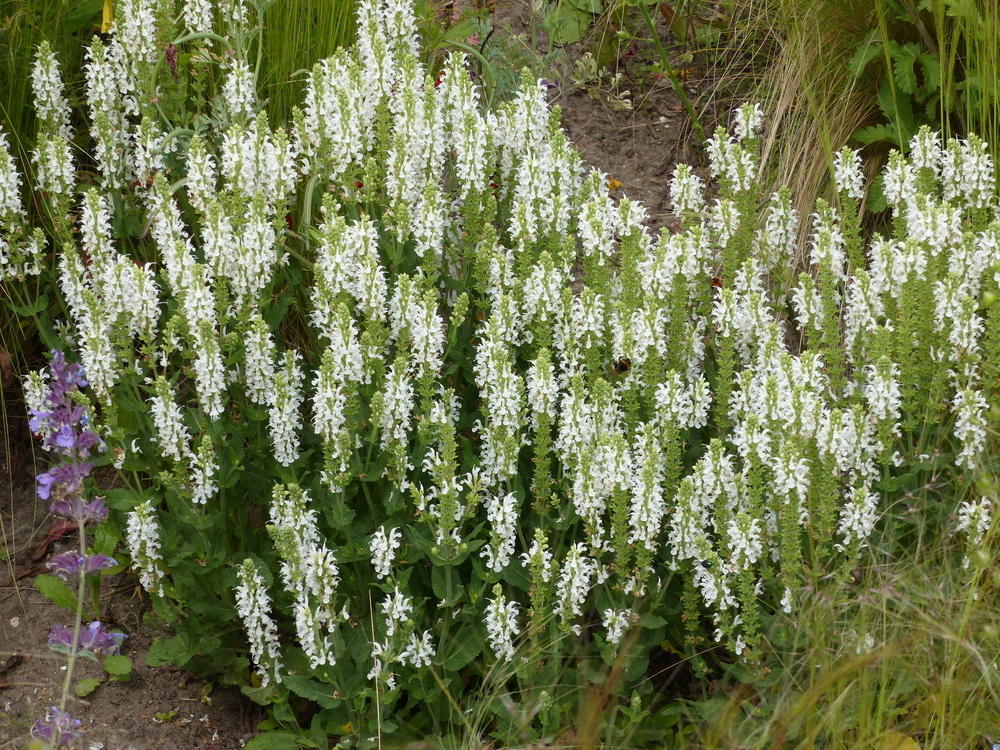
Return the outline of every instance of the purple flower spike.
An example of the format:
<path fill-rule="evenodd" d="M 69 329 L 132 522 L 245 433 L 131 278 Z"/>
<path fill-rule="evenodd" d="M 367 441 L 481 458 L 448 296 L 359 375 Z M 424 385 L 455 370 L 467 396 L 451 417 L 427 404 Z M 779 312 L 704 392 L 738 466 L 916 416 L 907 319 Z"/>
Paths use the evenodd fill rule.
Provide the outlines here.
<path fill-rule="evenodd" d="M 78 651 L 86 651 L 98 655 L 119 653 L 122 642 L 127 638 L 124 633 L 109 631 L 99 621 L 95 621 L 81 629 L 77 645 Z M 55 625 L 50 632 L 48 643 L 51 647 L 68 652 L 72 649 L 73 634 L 71 629 L 61 625 Z"/>
<path fill-rule="evenodd" d="M 58 748 L 67 747 L 69 742 L 81 735 L 80 729 L 82 721 L 74 718 L 68 713 L 55 706 L 51 706 L 46 713 L 45 719 L 36 721 L 31 730 L 31 735 L 48 741 Z"/>
<path fill-rule="evenodd" d="M 83 481 L 89 474 L 92 467 L 91 463 L 60 463 L 36 477 L 38 497 L 44 500 L 50 499 L 54 492 L 64 500 L 71 496 L 78 496 L 82 494 L 83 488 Z"/>
<path fill-rule="evenodd" d="M 62 498 L 51 503 L 50 510 L 55 513 L 85 523 L 99 523 L 107 517 L 108 511 L 102 496 L 88 502 L 84 502 L 81 497 L 77 496 L 72 498 Z"/>
<path fill-rule="evenodd" d="M 87 575 L 116 566 L 118 562 L 109 556 L 99 554 L 91 555 L 82 555 L 78 552 L 70 551 L 55 556 L 48 561 L 47 565 L 56 575 L 65 580 L 78 575 L 81 569 Z"/>

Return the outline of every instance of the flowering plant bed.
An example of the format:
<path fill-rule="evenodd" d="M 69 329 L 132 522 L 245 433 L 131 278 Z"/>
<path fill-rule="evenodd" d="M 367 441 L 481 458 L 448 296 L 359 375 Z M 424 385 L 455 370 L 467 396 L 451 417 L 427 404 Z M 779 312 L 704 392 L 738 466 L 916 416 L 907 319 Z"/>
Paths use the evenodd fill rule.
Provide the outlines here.
<path fill-rule="evenodd" d="M 641 204 L 611 200 L 604 174 L 586 170 L 549 109 L 541 83 L 526 78 L 514 98 L 487 111 L 467 56 L 456 52 L 436 76 L 423 65 L 408 3 L 361 3 L 356 45 L 313 67 L 292 122 L 273 129 L 258 98 L 250 56 L 254 13 L 234 1 L 221 29 L 208 16 L 173 43 L 192 63 L 175 70 L 156 51 L 175 34 L 170 14 L 150 0 L 124 2 L 108 42 L 94 41 L 86 64 L 94 172 L 73 169 L 70 121 L 54 55 L 41 48 L 34 77 L 41 131 L 33 187 L 48 211 L 40 227 L 27 220 L 5 142 L 0 150 L 2 269 L 11 286 L 32 279 L 65 302 L 68 320 L 50 332 L 79 355 L 92 397 L 93 427 L 128 486 L 110 491 L 102 549 L 71 560 L 80 578 L 99 555 L 126 554 L 171 635 L 146 658 L 217 676 L 272 710 L 256 748 L 441 735 L 457 724 L 505 743 L 550 740 L 575 717 L 583 686 L 628 691 L 629 707 L 610 714 L 611 727 L 639 722 L 654 691 L 648 664 L 659 648 L 685 655 L 697 673 L 754 665 L 795 626 L 801 589 L 829 578 L 848 580 L 883 516 L 880 544 L 903 551 L 915 530 L 885 513 L 898 498 L 925 485 L 964 487 L 963 493 L 923 493 L 922 519 L 940 534 L 956 511 L 966 556 L 980 546 L 991 524 L 985 406 L 996 394 L 1000 347 L 996 197 L 989 158 L 979 140 L 941 142 L 929 130 L 917 134 L 910 159 L 896 153 L 880 182 L 894 221 L 892 233 L 865 242 L 859 212 L 865 188 L 857 153 L 835 155 L 836 196 L 801 223 L 787 191 L 757 195 L 759 109 L 746 104 L 706 145 L 720 196 L 710 204 L 690 167 L 678 166 L 670 185 L 679 231 L 650 235 Z M 37 373 L 26 388 L 35 415 L 60 381 Z M 49 473 L 39 490 L 69 492 L 64 468 Z M 463 696 L 487 696 L 470 720 Z M 500 699 L 510 689 L 518 693 L 517 711 Z"/>

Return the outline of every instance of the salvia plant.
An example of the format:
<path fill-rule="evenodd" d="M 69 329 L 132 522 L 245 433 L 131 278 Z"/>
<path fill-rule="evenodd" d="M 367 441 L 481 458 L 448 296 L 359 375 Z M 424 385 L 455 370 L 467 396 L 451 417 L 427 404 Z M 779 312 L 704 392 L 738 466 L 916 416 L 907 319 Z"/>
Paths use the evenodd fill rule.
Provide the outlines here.
<path fill-rule="evenodd" d="M 67 656 L 66 671 L 58 706 L 52 706 L 32 725 L 31 734 L 54 748 L 66 747 L 80 735 L 81 720 L 65 711 L 77 659 L 81 656 L 96 660 L 105 656 L 105 668 L 119 676 L 131 670 L 131 664 L 118 653 L 126 635 L 111 631 L 97 619 L 84 626 L 82 621 L 88 599 L 93 612 L 99 612 L 100 574 L 118 567 L 118 563 L 108 555 L 97 552 L 88 544 L 87 526 L 98 524 L 107 518 L 108 510 L 102 497 L 88 498 L 86 482 L 94 465 L 90 458 L 104 449 L 103 440 L 91 429 L 88 400 L 79 389 L 88 385 L 81 365 L 67 363 L 62 352 L 57 350 L 47 371 L 33 374 L 26 383 L 25 392 L 31 417 L 29 423 L 32 432 L 40 437 L 42 448 L 63 459 L 37 477 L 37 495 L 49 502 L 51 512 L 76 528 L 79 548 L 55 555 L 46 563 L 51 573 L 36 578 L 36 586 L 50 599 L 75 611 L 75 620 L 71 628 L 59 623 L 52 628 L 48 642 L 51 649 Z M 76 686 L 76 693 L 84 694 L 95 687 L 85 680 Z M 94 547 L 108 547 L 109 536 L 94 539 Z"/>
<path fill-rule="evenodd" d="M 271 709 L 271 736 L 325 748 L 328 735 L 365 745 L 384 735 L 419 736 L 463 726 L 518 740 L 551 737 L 574 717 L 581 687 L 614 674 L 637 717 L 655 682 L 641 679 L 660 646 L 690 655 L 698 670 L 756 662 L 767 650 L 769 634 L 794 625 L 799 591 L 830 576 L 849 581 L 875 531 L 889 553 L 928 533 L 959 535 L 967 555 L 981 544 L 991 520 L 988 404 L 996 398 L 1000 361 L 997 220 L 992 164 L 980 140 L 943 142 L 924 129 L 882 176 L 892 213 L 886 231 L 866 241 L 859 216 L 866 187 L 855 152 L 835 156 L 837 194 L 800 218 L 787 191 L 758 195 L 760 109 L 746 105 L 707 144 L 715 192 L 682 164 L 669 190 L 680 228 L 653 235 L 641 204 L 610 197 L 605 174 L 585 168 L 534 79 L 490 111 L 462 52 L 450 55 L 438 73 L 422 64 L 413 13 L 406 0 L 361 3 L 356 44 L 311 68 L 301 104 L 285 127 L 271 127 L 252 72 L 254 8 L 229 0 L 180 15 L 198 29 L 177 28 L 168 1 L 121 2 L 111 35 L 88 50 L 86 99 L 92 149 L 79 159 L 66 146 L 68 114 L 56 59 L 42 46 L 34 82 L 44 139 L 31 189 L 56 217 L 43 229 L 32 227 L 5 144 L 0 153 L 4 282 L 15 289 L 30 274 L 59 287 L 69 318 L 57 328 L 86 368 L 97 428 L 126 486 L 106 493 L 123 548 L 170 636 L 153 647 L 148 660 L 217 674 Z M 163 108 L 189 74 L 177 60 L 220 67 L 218 95 L 188 102 L 191 118 Z M 472 691 L 516 691 L 522 711 L 491 700 L 492 718 L 471 728 L 462 699 Z M 808 254 L 797 258 L 798 237 L 808 237 Z"/>

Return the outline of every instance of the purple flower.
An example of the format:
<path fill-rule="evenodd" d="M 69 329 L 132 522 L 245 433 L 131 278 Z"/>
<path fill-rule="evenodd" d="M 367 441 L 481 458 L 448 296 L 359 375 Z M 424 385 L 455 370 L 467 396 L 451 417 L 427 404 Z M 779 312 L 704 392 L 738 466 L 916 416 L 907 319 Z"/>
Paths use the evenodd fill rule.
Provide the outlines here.
<path fill-rule="evenodd" d="M 83 555 L 78 552 L 70 551 L 55 556 L 48 561 L 47 565 L 56 575 L 65 580 L 75 576 L 82 570 L 85 575 L 101 571 L 117 565 L 117 561 L 108 556 L 99 554 L 89 555 Z"/>
<path fill-rule="evenodd" d="M 54 350 L 50 370 L 52 374 L 52 391 L 59 396 L 88 385 L 82 366 L 76 363 L 70 364 L 66 363 L 64 355 L 61 350 Z"/>
<path fill-rule="evenodd" d="M 73 718 L 66 712 L 52 705 L 47 711 L 44 719 L 36 721 L 31 730 L 31 736 L 43 739 L 53 744 L 58 748 L 66 747 L 70 741 L 80 736 L 81 720 Z"/>
<path fill-rule="evenodd" d="M 89 502 L 84 502 L 80 496 L 75 496 L 70 498 L 64 497 L 51 503 L 50 510 L 55 513 L 85 523 L 100 523 L 107 517 L 108 511 L 103 497 L 99 497 Z"/>
<path fill-rule="evenodd" d="M 80 496 L 83 491 L 83 479 L 89 475 L 93 464 L 87 462 L 81 463 L 69 462 L 58 464 L 36 477 L 38 497 L 44 500 L 50 499 L 54 489 L 58 490 L 56 494 L 63 496 L 59 499 L 65 499 L 70 496 Z"/>
<path fill-rule="evenodd" d="M 79 651 L 91 652 L 96 655 L 107 654 L 117 654 L 126 637 L 124 633 L 108 631 L 99 621 L 94 621 L 80 631 L 77 647 Z M 61 625 L 53 625 L 48 641 L 49 646 L 64 651 L 69 652 L 72 648 L 73 634 L 71 629 Z"/>

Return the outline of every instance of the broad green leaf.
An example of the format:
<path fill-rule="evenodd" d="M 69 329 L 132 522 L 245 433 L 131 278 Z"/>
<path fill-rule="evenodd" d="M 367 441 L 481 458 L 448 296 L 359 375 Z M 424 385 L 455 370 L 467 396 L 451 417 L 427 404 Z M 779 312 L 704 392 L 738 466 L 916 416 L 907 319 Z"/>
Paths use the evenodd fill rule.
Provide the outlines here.
<path fill-rule="evenodd" d="M 883 735 L 881 739 L 880 750 L 921 750 L 921 747 L 913 738 L 898 731 L 892 730 Z"/>
<path fill-rule="evenodd" d="M 282 678 L 282 683 L 288 687 L 292 692 L 301 697 L 312 701 L 324 708 L 334 708 L 340 702 L 332 697 L 333 687 L 300 675 L 287 675 Z"/>
<path fill-rule="evenodd" d="M 447 651 L 443 658 L 442 665 L 446 671 L 456 671 L 465 666 L 481 653 L 483 643 L 482 639 L 476 628 L 470 625 L 465 625 L 455 635 L 448 639 L 446 647 Z"/>
<path fill-rule="evenodd" d="M 131 660 L 126 656 L 118 654 L 113 654 L 106 657 L 103 662 L 103 667 L 108 674 L 117 677 L 123 677 L 131 674 L 133 668 Z"/>
<path fill-rule="evenodd" d="M 55 605 L 69 609 L 75 609 L 77 605 L 77 593 L 63 580 L 53 575 L 43 574 L 36 577 L 35 585 L 41 594 Z"/>
<path fill-rule="evenodd" d="M 169 665 L 174 666 L 183 666 L 197 653 L 185 637 L 181 635 L 177 635 L 170 638 L 157 640 L 146 654 L 145 661 L 147 666 L 154 667 Z"/>
<path fill-rule="evenodd" d="M 78 681 L 74 688 L 74 691 L 77 696 L 82 698 L 86 697 L 92 693 L 102 684 L 103 680 L 100 678 L 88 678 Z"/>
<path fill-rule="evenodd" d="M 258 735 L 246 744 L 245 750 L 298 750 L 303 747 L 315 747 L 314 743 L 289 732 L 281 731 L 269 731 Z"/>
<path fill-rule="evenodd" d="M 581 39 L 589 25 L 591 18 L 591 14 L 575 9 L 567 4 L 558 6 L 544 18 L 543 25 L 552 42 L 559 45 L 573 44 Z"/>
<path fill-rule="evenodd" d="M 124 511 L 131 511 L 146 499 L 144 496 L 134 490 L 123 488 L 117 488 L 115 489 L 107 490 L 104 494 L 106 504 L 113 510 Z"/>

